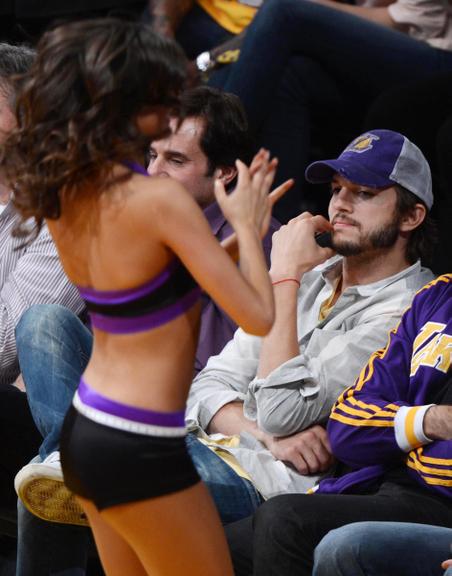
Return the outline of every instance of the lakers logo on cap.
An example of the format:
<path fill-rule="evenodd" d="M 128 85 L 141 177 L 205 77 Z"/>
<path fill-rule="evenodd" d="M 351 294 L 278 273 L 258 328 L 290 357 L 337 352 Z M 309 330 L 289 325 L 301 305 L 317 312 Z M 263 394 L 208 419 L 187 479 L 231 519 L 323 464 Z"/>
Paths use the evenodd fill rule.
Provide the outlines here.
<path fill-rule="evenodd" d="M 371 133 L 367 133 L 356 138 L 347 148 L 346 151 L 349 151 L 358 153 L 362 153 L 367 151 L 373 148 L 373 141 L 380 140 L 379 136 L 375 135 Z"/>

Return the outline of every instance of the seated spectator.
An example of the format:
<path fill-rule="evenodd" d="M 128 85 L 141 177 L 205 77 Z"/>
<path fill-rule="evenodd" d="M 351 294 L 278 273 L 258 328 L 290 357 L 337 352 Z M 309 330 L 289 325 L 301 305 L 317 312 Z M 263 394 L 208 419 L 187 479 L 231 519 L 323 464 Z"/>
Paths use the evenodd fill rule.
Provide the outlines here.
<path fill-rule="evenodd" d="M 397 522 L 358 522 L 330 531 L 315 549 L 313 576 L 412 576 L 416 574 L 423 576 L 442 576 L 444 573 L 440 565 L 451 556 L 452 528 Z"/>
<path fill-rule="evenodd" d="M 86 520 L 72 495 L 64 488 L 58 450 L 61 425 L 91 353 L 92 336 L 88 329 L 73 315 L 59 306 L 34 307 L 23 318 L 17 331 L 17 343 L 32 414 L 39 415 L 37 422 L 44 439 L 39 451 L 39 460 L 26 466 L 15 480 L 19 495 L 33 512 L 42 518 L 53 521 L 86 525 Z M 170 120 L 171 135 L 153 142 L 150 152 L 149 173 L 154 176 L 171 177 L 181 182 L 202 208 L 213 232 L 219 241 L 229 242 L 232 231 L 215 200 L 213 183 L 219 178 L 228 189 L 234 185 L 236 174 L 235 160 L 239 158 L 248 163 L 251 155 L 251 143 L 245 114 L 237 97 L 208 87 L 201 87 L 186 92 L 182 97 L 177 117 Z M 63 565 L 74 570 L 85 564 L 88 545 L 86 533 L 76 529 L 43 522 L 19 505 L 19 532 L 18 565 L 24 575 L 43 576 Z M 235 325 L 215 303 L 204 295 L 199 340 L 195 363 L 195 372 L 202 369 L 210 355 L 219 353 L 236 329 Z M 264 250 L 269 263 L 272 234 L 279 228 L 279 223 L 272 218 L 269 230 L 263 240 Z M 45 547 L 52 544 L 52 555 Z"/>
<path fill-rule="evenodd" d="M 338 394 L 356 378 L 374 348 L 385 344 L 387 331 L 395 325 L 417 289 L 430 272 L 419 268 L 419 237 L 428 234 L 424 217 L 432 202 L 428 165 L 420 151 L 401 135 L 387 131 L 375 131 L 358 137 L 337 159 L 312 166 L 306 176 L 315 182 L 331 181 L 330 223 L 321 217 L 303 213 L 273 236 L 271 272 L 275 285 L 276 321 L 271 333 L 264 339 L 252 337 L 239 330 L 220 354 L 212 358 L 193 382 L 188 402 L 187 420 L 199 438 L 217 453 L 209 456 L 209 474 L 213 476 L 228 463 L 240 477 L 251 481 L 260 498 L 267 499 L 281 493 L 306 491 L 332 463 L 328 440 L 322 427 Z M 245 512 L 245 506 L 229 509 L 226 494 L 231 478 L 225 478 L 223 485 L 215 486 L 214 497 L 224 523 Z M 316 232 L 332 229 L 332 248 L 344 257 L 325 262 L 332 252 L 318 246 L 314 239 Z M 411 172 L 406 172 L 403 166 L 408 157 L 412 159 Z M 206 451 L 197 443 L 195 449 Z"/>
<path fill-rule="evenodd" d="M 277 217 L 283 222 L 297 213 L 297 204 L 302 198 L 302 174 L 313 153 L 312 126 L 316 127 L 316 146 L 323 146 L 331 141 L 342 147 L 359 128 L 370 102 L 384 90 L 397 85 L 428 78 L 440 71 L 452 70 L 452 23 L 449 3 L 442 0 L 397 0 L 388 6 L 368 7 L 326 0 L 267 0 L 248 27 L 238 62 L 229 67 L 228 79 L 221 78 L 218 84 L 241 98 L 249 115 L 251 127 L 259 136 L 259 142 L 280 157 L 279 176 L 283 181 L 288 174 L 296 179 L 296 186 L 278 207 Z"/>
<path fill-rule="evenodd" d="M 76 289 L 67 279 L 61 267 L 57 253 L 47 229 L 44 227 L 34 241 L 27 245 L 11 234 L 20 220 L 10 200 L 11 191 L 5 184 L 4 174 L 0 173 L 0 318 L 0 428 L 2 436 L 0 479 L 0 515 L 6 519 L 10 518 L 16 505 L 16 496 L 13 483 L 15 474 L 35 454 L 42 439 L 29 410 L 26 394 L 13 385 L 20 373 L 15 337 L 15 329 L 23 313 L 34 304 L 58 303 L 78 315 L 85 309 Z M 0 43 L 0 147 L 10 130 L 15 126 L 14 107 L 15 94 L 18 81 L 17 76 L 26 72 L 33 62 L 34 52 L 28 48 Z"/>
<path fill-rule="evenodd" d="M 26 395 L 13 385 L 20 372 L 15 337 L 15 329 L 24 312 L 34 304 L 59 303 L 78 315 L 85 309 L 76 289 L 68 280 L 62 270 L 54 245 L 46 228 L 28 245 L 11 234 L 20 220 L 10 200 L 11 191 L 5 184 L 4 174 L 0 174 L 0 311 L 1 315 L 0 330 L 0 426 L 2 433 L 2 463 L 0 477 L 2 505 L 13 505 L 16 499 L 13 488 L 13 478 L 17 472 L 35 452 L 41 439 L 29 412 Z M 15 124 L 14 105 L 17 75 L 26 72 L 33 62 L 34 54 L 29 48 L 0 44 L 0 154 L 1 143 Z"/>
<path fill-rule="evenodd" d="M 314 549 L 329 531 L 361 520 L 408 522 L 452 528 L 451 484 L 452 438 L 452 413 L 450 383 L 452 360 L 452 273 L 438 278 L 419 291 L 397 328 L 390 332 L 387 346 L 373 354 L 354 385 L 341 394 L 332 411 L 328 427 L 329 437 L 333 452 L 340 464 L 335 477 L 321 481 L 313 494 L 279 496 L 260 508 L 253 518 L 230 526 L 229 538 L 237 576 L 253 574 L 278 576 L 311 575 Z M 414 554 L 403 557 L 408 563 Z"/>

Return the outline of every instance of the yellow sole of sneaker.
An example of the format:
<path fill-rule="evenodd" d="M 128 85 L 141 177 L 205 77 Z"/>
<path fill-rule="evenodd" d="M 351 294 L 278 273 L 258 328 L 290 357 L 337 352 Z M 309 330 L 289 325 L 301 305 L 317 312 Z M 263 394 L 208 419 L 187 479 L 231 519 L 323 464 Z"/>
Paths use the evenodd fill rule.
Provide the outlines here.
<path fill-rule="evenodd" d="M 26 508 L 33 514 L 44 520 L 51 522 L 84 526 L 88 526 L 88 520 L 83 510 L 76 500 L 74 494 L 70 492 L 62 482 L 52 479 L 40 477 L 36 479 L 31 480 L 21 487 L 19 496 Z"/>

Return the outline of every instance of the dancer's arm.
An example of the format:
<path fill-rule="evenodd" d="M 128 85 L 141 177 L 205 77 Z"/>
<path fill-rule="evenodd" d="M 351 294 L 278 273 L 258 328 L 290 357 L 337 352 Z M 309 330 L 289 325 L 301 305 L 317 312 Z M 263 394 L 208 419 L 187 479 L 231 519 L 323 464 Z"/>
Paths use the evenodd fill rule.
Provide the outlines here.
<path fill-rule="evenodd" d="M 217 200 L 237 235 L 240 257 L 240 272 L 214 238 L 203 215 L 191 197 L 173 181 L 160 182 L 160 214 L 155 219 L 155 230 L 162 242 L 170 247 L 180 258 L 200 285 L 224 310 L 234 321 L 248 332 L 260 335 L 266 334 L 272 325 L 274 313 L 273 295 L 260 240 L 260 230 L 264 222 L 269 218 L 271 207 L 268 194 L 275 173 L 275 165 L 269 162 L 268 154 L 261 153 L 262 162 L 255 174 L 251 175 L 245 165 L 238 163 L 239 177 L 236 189 L 227 196 L 219 181 L 216 185 Z M 166 186 L 172 189 L 165 191 Z"/>

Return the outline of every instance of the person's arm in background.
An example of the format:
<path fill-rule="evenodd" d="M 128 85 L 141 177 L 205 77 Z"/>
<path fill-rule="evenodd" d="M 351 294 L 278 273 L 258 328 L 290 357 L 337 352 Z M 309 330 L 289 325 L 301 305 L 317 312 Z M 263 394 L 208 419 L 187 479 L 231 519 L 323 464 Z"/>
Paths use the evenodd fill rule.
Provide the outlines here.
<path fill-rule="evenodd" d="M 325 6 L 360 17 L 380 25 L 406 32 L 408 28 L 405 24 L 396 22 L 392 17 L 387 7 L 388 5 L 394 2 L 388 2 L 388 4 L 381 5 L 381 4 L 376 5 L 372 3 L 372 6 L 364 5 L 355 5 L 338 2 L 334 0 L 313 0 L 316 2 Z"/>
<path fill-rule="evenodd" d="M 413 0 L 367 0 L 361 5 L 355 5 L 337 2 L 333 0 L 312 0 L 324 5 L 365 19 L 380 25 L 406 33 L 416 29 L 416 36 L 422 39 L 440 37 L 444 34 L 450 15 L 447 1 L 439 0 L 435 1 Z"/>
<path fill-rule="evenodd" d="M 74 285 L 69 282 L 61 267 L 55 246 L 45 226 L 37 237 L 25 250 L 8 275 L 0 292 L 0 383 L 11 383 L 17 378 L 19 371 L 15 339 L 15 328 L 25 310 L 35 304 L 59 304 L 68 308 L 78 315 L 83 311 L 84 305 Z"/>
<path fill-rule="evenodd" d="M 148 8 L 151 19 L 151 26 L 157 32 L 167 37 L 174 38 L 178 27 L 184 17 L 194 5 L 194 0 L 149 0 Z M 221 64 L 226 64 L 235 61 L 238 57 L 238 51 L 246 33 L 246 28 L 242 33 L 236 35 L 210 50 L 209 53 L 214 67 Z"/>
<path fill-rule="evenodd" d="M 149 0 L 148 7 L 149 13 L 151 17 L 151 26 L 155 31 L 164 36 L 174 38 L 176 30 L 183 18 L 193 6 L 195 0 Z"/>

